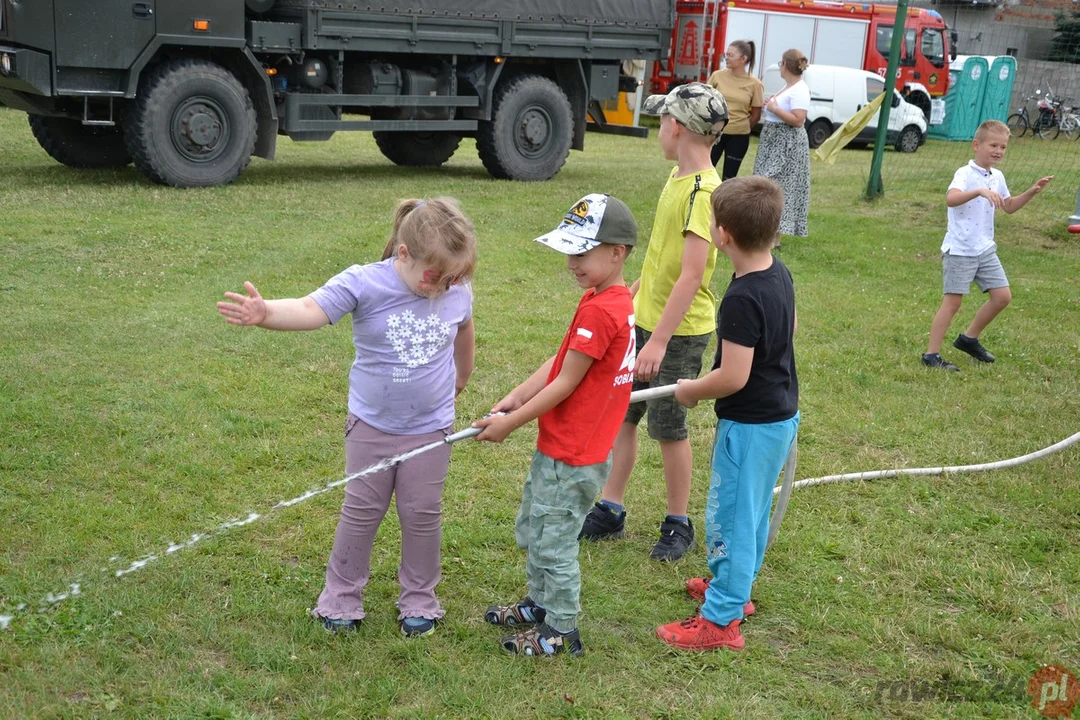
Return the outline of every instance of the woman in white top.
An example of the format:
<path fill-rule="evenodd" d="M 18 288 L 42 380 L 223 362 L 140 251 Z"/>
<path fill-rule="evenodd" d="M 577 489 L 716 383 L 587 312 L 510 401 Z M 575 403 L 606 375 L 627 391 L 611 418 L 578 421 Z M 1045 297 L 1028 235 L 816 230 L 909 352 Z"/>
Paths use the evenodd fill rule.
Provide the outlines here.
<path fill-rule="evenodd" d="M 784 53 L 779 64 L 780 74 L 786 83 L 785 87 L 766 101 L 763 116 L 763 125 L 754 166 L 754 174 L 774 179 L 782 188 L 784 195 L 784 208 L 780 225 L 780 234 L 808 236 L 807 220 L 810 190 L 810 166 L 808 141 L 804 125 L 810 101 L 809 87 L 800 79 L 809 62 L 802 52 L 792 48 Z"/>

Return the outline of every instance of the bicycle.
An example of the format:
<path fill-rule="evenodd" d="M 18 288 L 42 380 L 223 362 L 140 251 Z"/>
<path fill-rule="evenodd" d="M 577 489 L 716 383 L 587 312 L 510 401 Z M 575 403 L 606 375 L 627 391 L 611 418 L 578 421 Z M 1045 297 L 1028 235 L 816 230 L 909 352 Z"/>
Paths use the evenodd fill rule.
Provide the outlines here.
<path fill-rule="evenodd" d="M 1080 114 L 1077 114 L 1075 107 L 1065 106 L 1061 109 L 1058 126 L 1061 132 L 1069 139 L 1074 141 L 1080 138 Z"/>
<path fill-rule="evenodd" d="M 1062 132 L 1069 140 L 1076 140 L 1080 135 L 1080 117 L 1073 106 L 1064 104 L 1072 101 L 1072 98 L 1057 98 L 1053 95 L 1051 90 L 1039 104 L 1039 122 L 1038 129 L 1040 137 L 1044 139 L 1054 139 Z"/>
<path fill-rule="evenodd" d="M 1009 129 L 1011 138 L 1019 138 L 1024 136 L 1031 127 L 1031 122 L 1027 107 L 1029 103 L 1038 98 L 1041 94 L 1041 90 L 1036 90 L 1033 94 L 1023 99 L 1022 103 L 1016 112 L 1007 117 L 1006 124 Z"/>
<path fill-rule="evenodd" d="M 1030 130 L 1033 135 L 1041 135 L 1040 130 L 1044 129 L 1045 121 L 1042 106 L 1044 102 L 1042 95 L 1042 90 L 1037 88 L 1032 94 L 1024 98 L 1018 110 L 1009 116 L 1006 121 L 1011 137 L 1016 138 L 1022 137 Z M 1040 112 L 1034 120 L 1028 110 L 1028 106 L 1033 101 L 1037 101 Z M 1048 96 L 1052 97 L 1052 89 L 1047 81 Z M 1052 123 L 1056 126 L 1057 122 L 1056 117 Z"/>

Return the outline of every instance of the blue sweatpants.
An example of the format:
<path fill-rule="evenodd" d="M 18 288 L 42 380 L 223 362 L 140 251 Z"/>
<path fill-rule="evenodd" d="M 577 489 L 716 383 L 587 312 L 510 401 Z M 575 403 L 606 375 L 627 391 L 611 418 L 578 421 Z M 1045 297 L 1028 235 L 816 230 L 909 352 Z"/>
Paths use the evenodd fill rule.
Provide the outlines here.
<path fill-rule="evenodd" d="M 791 419 L 774 423 L 748 424 L 724 420 L 718 421 L 705 523 L 707 559 L 713 578 L 709 583 L 701 613 L 703 617 L 721 626 L 743 617 L 743 607 L 749 600 L 752 585 L 762 564 L 767 540 L 774 488 L 797 433 L 800 416 L 797 412 Z"/>

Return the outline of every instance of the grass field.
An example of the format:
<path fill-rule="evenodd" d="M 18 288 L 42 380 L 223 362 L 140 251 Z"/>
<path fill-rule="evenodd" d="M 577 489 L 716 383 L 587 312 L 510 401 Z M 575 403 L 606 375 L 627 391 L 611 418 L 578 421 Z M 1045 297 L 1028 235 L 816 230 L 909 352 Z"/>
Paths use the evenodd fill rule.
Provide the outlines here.
<path fill-rule="evenodd" d="M 630 204 L 646 239 L 668 168 L 655 141 L 592 135 L 550 183 L 516 184 L 489 179 L 468 140 L 444 169 L 398 169 L 380 156 L 368 134 L 343 134 L 324 144 L 282 143 L 276 163 L 256 160 L 235 186 L 182 192 L 149 184 L 133 170 L 76 172 L 54 163 L 34 143 L 22 113 L 0 112 L 0 573 L 0 613 L 15 617 L 0 638 L 0 717 L 324 718 L 328 717 L 1035 718 L 1024 684 L 1043 663 L 1080 670 L 1080 447 L 1009 471 L 818 487 L 797 491 L 754 591 L 759 613 L 745 626 L 746 652 L 677 653 L 655 640 L 654 626 L 695 612 L 681 584 L 707 568 L 700 549 L 674 567 L 647 560 L 664 507 L 659 451 L 646 441 L 630 488 L 627 541 L 582 547 L 584 659 L 534 660 L 505 657 L 481 614 L 489 603 L 523 595 L 524 559 L 513 543 L 512 524 L 536 433 L 531 426 L 498 447 L 467 442 L 456 445 L 445 496 L 442 600 L 448 615 L 434 637 L 410 641 L 399 636 L 394 605 L 399 536 L 392 510 L 379 534 L 366 601 L 369 617 L 357 635 L 332 636 L 306 616 L 319 592 L 337 518 L 340 490 L 276 511 L 271 506 L 340 477 L 347 374 L 352 352 L 348 324 L 303 335 L 225 326 L 213 307 L 223 292 L 251 279 L 268 298 L 306 294 L 347 265 L 378 259 L 397 198 L 456 195 L 478 228 L 481 260 L 476 280 L 477 371 L 459 402 L 459 426 L 480 415 L 555 350 L 580 294 L 560 256 L 529 241 L 555 225 L 569 204 L 587 192 L 610 192 Z M 905 162 L 903 179 L 872 205 L 861 201 L 870 153 L 847 150 L 833 167 L 814 162 L 809 239 L 787 239 L 779 253 L 795 277 L 800 321 L 797 351 L 801 390 L 799 479 L 840 472 L 983 462 L 1025 454 L 1080 431 L 1080 246 L 1039 202 L 998 222 L 999 247 L 1016 299 L 982 339 L 1000 360 L 985 368 L 947 351 L 962 373 L 930 372 L 918 363 L 940 294 L 939 246 L 944 228 L 946 174 L 931 160 L 950 149 L 933 141 L 913 156 L 889 156 L 886 169 Z M 714 419 L 704 403 L 690 414 L 696 466 L 691 512 L 703 513 Z M 131 562 L 251 512 L 265 517 L 115 578 Z M 951 332 L 961 332 L 981 298 L 970 296 Z M 80 595 L 54 605 L 45 598 L 78 582 Z M 721 257 L 713 288 L 721 294 L 731 270 Z M 644 252 L 639 248 L 627 269 L 636 278 Z"/>

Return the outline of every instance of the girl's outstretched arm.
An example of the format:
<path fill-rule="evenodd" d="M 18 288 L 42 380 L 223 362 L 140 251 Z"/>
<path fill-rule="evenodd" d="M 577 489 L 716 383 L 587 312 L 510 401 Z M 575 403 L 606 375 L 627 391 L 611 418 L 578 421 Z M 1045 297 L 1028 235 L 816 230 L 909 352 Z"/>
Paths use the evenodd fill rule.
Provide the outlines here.
<path fill-rule="evenodd" d="M 317 303 L 309 297 L 272 300 L 266 301 L 251 282 L 244 282 L 246 295 L 226 291 L 224 296 L 229 302 L 217 302 L 217 309 L 225 318 L 228 323 L 236 325 L 256 325 L 267 329 L 284 330 L 314 330 L 329 323 L 329 318 Z"/>

